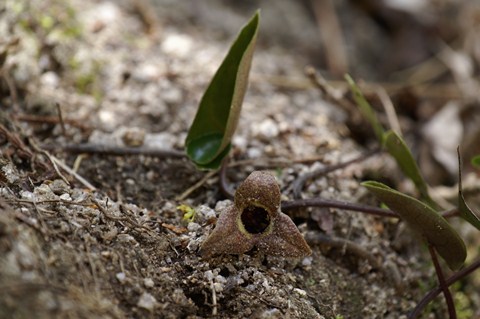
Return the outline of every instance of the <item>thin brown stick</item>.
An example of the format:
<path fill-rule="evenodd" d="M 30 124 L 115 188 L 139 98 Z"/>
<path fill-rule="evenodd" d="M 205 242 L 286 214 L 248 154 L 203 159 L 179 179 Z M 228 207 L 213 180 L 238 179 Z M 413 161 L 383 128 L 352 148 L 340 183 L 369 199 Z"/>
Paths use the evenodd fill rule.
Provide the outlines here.
<path fill-rule="evenodd" d="M 311 66 L 307 66 L 305 69 L 305 73 L 310 80 L 311 83 L 323 93 L 323 98 L 328 101 L 337 105 L 347 112 L 350 113 L 356 109 L 354 104 L 343 96 L 346 90 L 340 90 L 333 87 L 331 85 L 322 75 L 316 72 L 315 68 Z"/>
<path fill-rule="evenodd" d="M 39 152 L 45 155 L 51 162 L 58 175 L 64 180 L 67 185 L 71 185 L 70 184 L 67 179 L 63 176 L 57 166 L 59 166 L 66 172 L 72 176 L 82 184 L 86 187 L 91 190 L 96 190 L 96 187 L 94 186 L 84 178 L 56 157 L 50 154 L 45 150 L 36 145 L 36 142 L 34 142 L 34 139 L 30 139 L 30 142 L 35 149 Z"/>
<path fill-rule="evenodd" d="M 57 174 L 66 184 L 70 186 L 69 182 L 63 174 L 59 170 L 57 165 L 60 161 L 51 155 L 46 151 L 40 148 L 36 143 L 33 138 L 30 138 L 30 143 L 34 149 L 36 151 L 42 154 L 47 157 L 50 162 L 51 162 L 53 167 Z M 64 166 L 60 164 L 58 165 L 63 167 Z"/>
<path fill-rule="evenodd" d="M 29 158 L 30 160 L 34 155 L 18 136 L 17 134 L 13 133 L 10 132 L 6 127 L 1 124 L 0 125 L 0 134 L 3 134 L 8 141 L 16 148 L 17 148 L 19 152 L 21 152 L 20 156 L 24 156 Z"/>
<path fill-rule="evenodd" d="M 19 107 L 18 99 L 18 95 L 16 87 L 13 81 L 10 76 L 6 71 L 3 75 L 3 77 L 9 89 L 13 107 L 15 111 L 18 111 Z"/>
<path fill-rule="evenodd" d="M 111 220 L 116 221 L 129 221 L 129 218 L 126 216 L 116 216 L 109 213 L 107 209 L 103 207 L 101 203 L 97 200 L 95 198 L 91 197 L 90 200 L 95 204 L 99 211 L 103 213 L 104 216 Z M 138 224 L 134 226 L 139 226 Z"/>
<path fill-rule="evenodd" d="M 307 164 L 323 160 L 325 156 L 323 155 L 314 155 L 300 158 L 284 158 L 280 157 L 276 158 L 265 157 L 244 159 L 242 160 L 237 160 L 230 163 L 228 165 L 229 168 L 241 166 L 250 165 L 257 167 L 288 167 L 293 164 L 300 163 Z"/>
<path fill-rule="evenodd" d="M 49 150 L 59 150 L 75 154 L 85 153 L 92 154 L 97 154 L 117 156 L 140 155 L 150 156 L 157 157 L 165 157 L 182 158 L 186 157 L 185 153 L 181 151 L 171 150 L 165 149 L 161 149 L 138 147 L 139 148 L 131 147 L 121 147 L 108 145 L 98 144 L 68 144 L 59 146 L 53 145 L 43 145 L 42 148 Z"/>
<path fill-rule="evenodd" d="M 65 171 L 76 179 L 82 184 L 86 187 L 91 190 L 96 190 L 96 187 L 94 186 L 84 178 L 69 167 L 60 160 L 55 157 L 51 155 L 50 156 L 56 164 L 62 168 Z"/>
<path fill-rule="evenodd" d="M 433 84 L 429 83 L 423 84 L 410 84 L 403 82 L 369 82 L 365 84 L 365 93 L 372 93 L 371 87 L 380 85 L 385 88 L 385 89 L 389 95 L 396 94 L 406 89 L 414 90 L 415 94 L 423 98 L 447 100 L 448 99 L 454 99 L 465 100 L 466 98 L 458 88 L 455 83 L 437 83 Z M 309 90 L 318 86 L 310 80 L 311 81 L 301 78 L 295 78 L 287 76 L 283 76 L 262 74 L 254 74 L 251 75 L 251 83 L 267 83 L 282 88 L 287 88 L 291 90 Z M 330 87 L 337 91 L 346 91 L 348 88 L 347 84 L 343 81 L 336 81 L 328 80 L 327 83 Z"/>
<path fill-rule="evenodd" d="M 71 205 L 82 206 L 86 207 L 91 206 L 91 203 L 85 202 L 75 202 L 64 200 L 59 199 L 49 200 L 33 201 L 31 200 L 17 199 L 16 198 L 12 200 L 6 200 L 7 203 L 18 204 L 29 204 L 34 205 L 38 204 L 57 203 L 61 203 L 67 205 Z"/>
<path fill-rule="evenodd" d="M 193 192 L 199 188 L 209 179 L 214 176 L 217 172 L 217 170 L 215 170 L 207 173 L 205 176 L 192 186 L 190 187 L 181 194 L 174 199 L 181 202 L 183 200 Z"/>
<path fill-rule="evenodd" d="M 338 19 L 333 0 L 311 0 L 318 27 L 319 32 L 321 37 L 328 67 L 330 72 L 338 76 L 342 76 L 348 72 L 348 59 L 345 48 L 343 33 Z"/>
<path fill-rule="evenodd" d="M 56 103 L 57 112 L 61 127 L 63 136 L 66 136 L 66 131 L 64 122 L 61 108 L 59 103 Z"/>
<path fill-rule="evenodd" d="M 378 269 L 381 267 L 380 263 L 375 256 L 372 255 L 368 250 L 357 244 L 353 242 L 346 239 L 336 237 L 328 236 L 317 231 L 315 232 L 309 232 L 305 235 L 305 239 L 308 243 L 317 245 L 321 244 L 345 250 L 359 257 L 359 260 L 366 259 L 373 268 Z"/>
<path fill-rule="evenodd" d="M 131 4 L 133 8 L 134 13 L 138 15 L 143 25 L 145 30 L 150 36 L 155 37 L 158 33 L 160 28 L 160 24 L 158 18 L 156 14 L 156 8 L 152 4 L 150 0 L 130 0 Z"/>
<path fill-rule="evenodd" d="M 385 111 L 390 128 L 400 136 L 402 136 L 401 128 L 397 114 L 395 110 L 395 108 L 392 101 L 384 88 L 380 86 L 377 86 L 375 91 L 383 106 Z"/>
<path fill-rule="evenodd" d="M 59 124 L 60 120 L 58 116 L 41 116 L 26 114 L 15 114 L 17 115 L 13 115 L 13 118 L 18 121 L 28 122 L 33 123 L 35 123 Z M 87 131 L 91 129 L 91 128 L 76 120 L 65 118 L 63 120 L 64 123 L 78 128 L 84 131 Z"/>
<path fill-rule="evenodd" d="M 362 155 L 351 160 L 340 163 L 333 165 L 327 166 L 304 174 L 300 176 L 292 183 L 292 187 L 293 193 L 295 198 L 299 198 L 302 190 L 305 184 L 308 180 L 316 178 L 322 176 L 339 169 L 346 167 L 350 165 L 364 160 L 378 153 L 379 151 L 377 148 L 376 150 L 370 151 Z"/>

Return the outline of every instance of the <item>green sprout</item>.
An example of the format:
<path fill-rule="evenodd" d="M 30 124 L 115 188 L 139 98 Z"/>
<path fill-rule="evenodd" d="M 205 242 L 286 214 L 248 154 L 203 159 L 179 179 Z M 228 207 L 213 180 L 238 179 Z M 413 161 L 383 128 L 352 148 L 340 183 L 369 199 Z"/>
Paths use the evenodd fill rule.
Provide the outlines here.
<path fill-rule="evenodd" d="M 184 213 L 182 220 L 189 222 L 193 222 L 195 218 L 196 214 L 196 213 L 195 209 L 187 205 L 183 204 L 176 207 L 176 208 Z"/>

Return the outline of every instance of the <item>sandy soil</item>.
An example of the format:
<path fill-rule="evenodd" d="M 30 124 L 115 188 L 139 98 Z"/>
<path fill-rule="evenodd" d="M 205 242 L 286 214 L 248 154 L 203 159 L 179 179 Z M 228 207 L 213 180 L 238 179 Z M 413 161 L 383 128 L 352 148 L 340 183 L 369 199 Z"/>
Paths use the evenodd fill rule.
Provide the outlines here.
<path fill-rule="evenodd" d="M 192 18 L 181 4 L 172 16 L 161 10 L 170 2 L 112 2 L 89 0 L 13 1 L 0 5 L 0 37 L 9 48 L 0 85 L 1 172 L 0 229 L 0 318 L 239 318 L 404 318 L 436 280 L 425 249 L 397 219 L 375 217 L 334 208 L 312 208 L 288 212 L 313 249 L 313 255 L 296 260 L 267 256 L 256 250 L 244 254 L 201 258 L 198 252 L 222 210 L 231 203 L 220 190 L 218 173 L 199 172 L 180 152 L 201 95 L 227 50 L 233 35 L 228 26 L 216 32 L 217 25 L 199 23 L 210 18 L 199 14 L 197 24 L 189 24 Z M 345 110 L 324 100 L 320 92 L 310 85 L 303 72 L 307 55 L 293 54 L 284 46 L 260 40 L 254 60 L 250 84 L 227 172 L 228 181 L 233 189 L 255 169 L 268 170 L 276 176 L 284 200 L 294 199 L 292 184 L 300 175 L 359 156 L 367 151 L 350 137 Z M 388 155 L 381 154 L 309 181 L 300 193 L 303 198 L 318 197 L 372 205 L 378 204 L 358 182 L 374 177 L 401 184 L 401 175 Z M 468 310 L 479 305 L 478 280 L 466 283 L 459 294 Z M 132 155 L 74 149 L 81 142 L 138 152 Z M 430 318 L 442 318 L 445 310 L 440 297 L 428 311 Z M 184 220 L 180 204 L 196 209 L 194 221 Z M 232 14 L 233 31 L 240 27 L 244 20 Z M 319 234 L 337 239 L 338 243 L 319 241 Z M 471 229 L 465 229 L 467 239 L 476 242 Z M 232 13 L 220 5 L 215 8 L 229 17 Z M 65 125 L 60 125 L 58 106 Z M 171 150 L 165 154 L 148 150 Z"/>

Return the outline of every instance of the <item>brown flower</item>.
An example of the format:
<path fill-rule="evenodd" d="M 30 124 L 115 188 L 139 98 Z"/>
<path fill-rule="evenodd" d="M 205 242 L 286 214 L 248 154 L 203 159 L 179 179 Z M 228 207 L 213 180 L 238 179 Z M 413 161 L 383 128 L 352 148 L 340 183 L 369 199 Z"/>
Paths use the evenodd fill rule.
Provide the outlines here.
<path fill-rule="evenodd" d="M 311 254 L 310 248 L 291 219 L 280 211 L 281 195 L 279 187 L 273 175 L 260 171 L 255 171 L 239 186 L 235 194 L 234 203 L 221 214 L 213 231 L 201 247 L 201 254 L 207 257 L 220 254 L 242 254 L 250 250 L 255 246 L 266 254 L 281 257 L 303 257 Z"/>

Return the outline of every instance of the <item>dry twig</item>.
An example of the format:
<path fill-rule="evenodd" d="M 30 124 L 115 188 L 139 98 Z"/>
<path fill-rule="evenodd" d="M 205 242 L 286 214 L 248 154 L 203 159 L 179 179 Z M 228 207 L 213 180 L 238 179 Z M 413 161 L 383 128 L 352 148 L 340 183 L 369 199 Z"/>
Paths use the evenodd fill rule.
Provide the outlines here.
<path fill-rule="evenodd" d="M 193 192 L 199 188 L 204 184 L 212 177 L 218 172 L 218 170 L 214 170 L 209 172 L 201 179 L 196 183 L 190 187 L 181 194 L 176 197 L 175 200 L 180 201 L 182 201 L 183 200 Z"/>
<path fill-rule="evenodd" d="M 335 237 L 327 236 L 317 231 L 314 232 L 308 232 L 305 237 L 306 241 L 312 244 L 322 244 L 331 247 L 338 248 L 342 250 L 345 250 L 356 255 L 360 261 L 361 260 L 366 259 L 374 269 L 380 269 L 380 263 L 375 256 L 372 255 L 368 250 L 357 244 L 353 242 L 346 239 Z"/>
<path fill-rule="evenodd" d="M 311 0 L 314 14 L 315 14 L 325 53 L 328 67 L 330 72 L 338 76 L 342 76 L 348 72 L 348 59 L 345 48 L 345 43 L 343 38 L 343 34 L 336 12 L 333 0 Z"/>
<path fill-rule="evenodd" d="M 292 183 L 291 187 L 295 198 L 299 198 L 301 194 L 303 187 L 308 180 L 316 178 L 322 176 L 339 169 L 344 168 L 354 163 L 362 161 L 378 153 L 380 150 L 374 150 L 369 152 L 351 160 L 336 164 L 320 168 L 311 172 L 306 173 L 300 176 Z"/>
<path fill-rule="evenodd" d="M 43 145 L 42 148 L 49 150 L 60 150 L 71 153 L 76 154 L 84 153 L 91 154 L 97 154 L 117 156 L 142 155 L 148 156 L 159 157 L 165 157 L 182 158 L 186 157 L 185 153 L 181 151 L 162 149 L 138 147 L 123 147 L 99 144 L 68 144 L 59 146 L 55 145 Z"/>
<path fill-rule="evenodd" d="M 66 134 L 66 131 L 64 122 L 61 108 L 59 103 L 56 103 L 57 112 L 61 127 L 62 131 L 62 133 L 65 137 Z"/>

